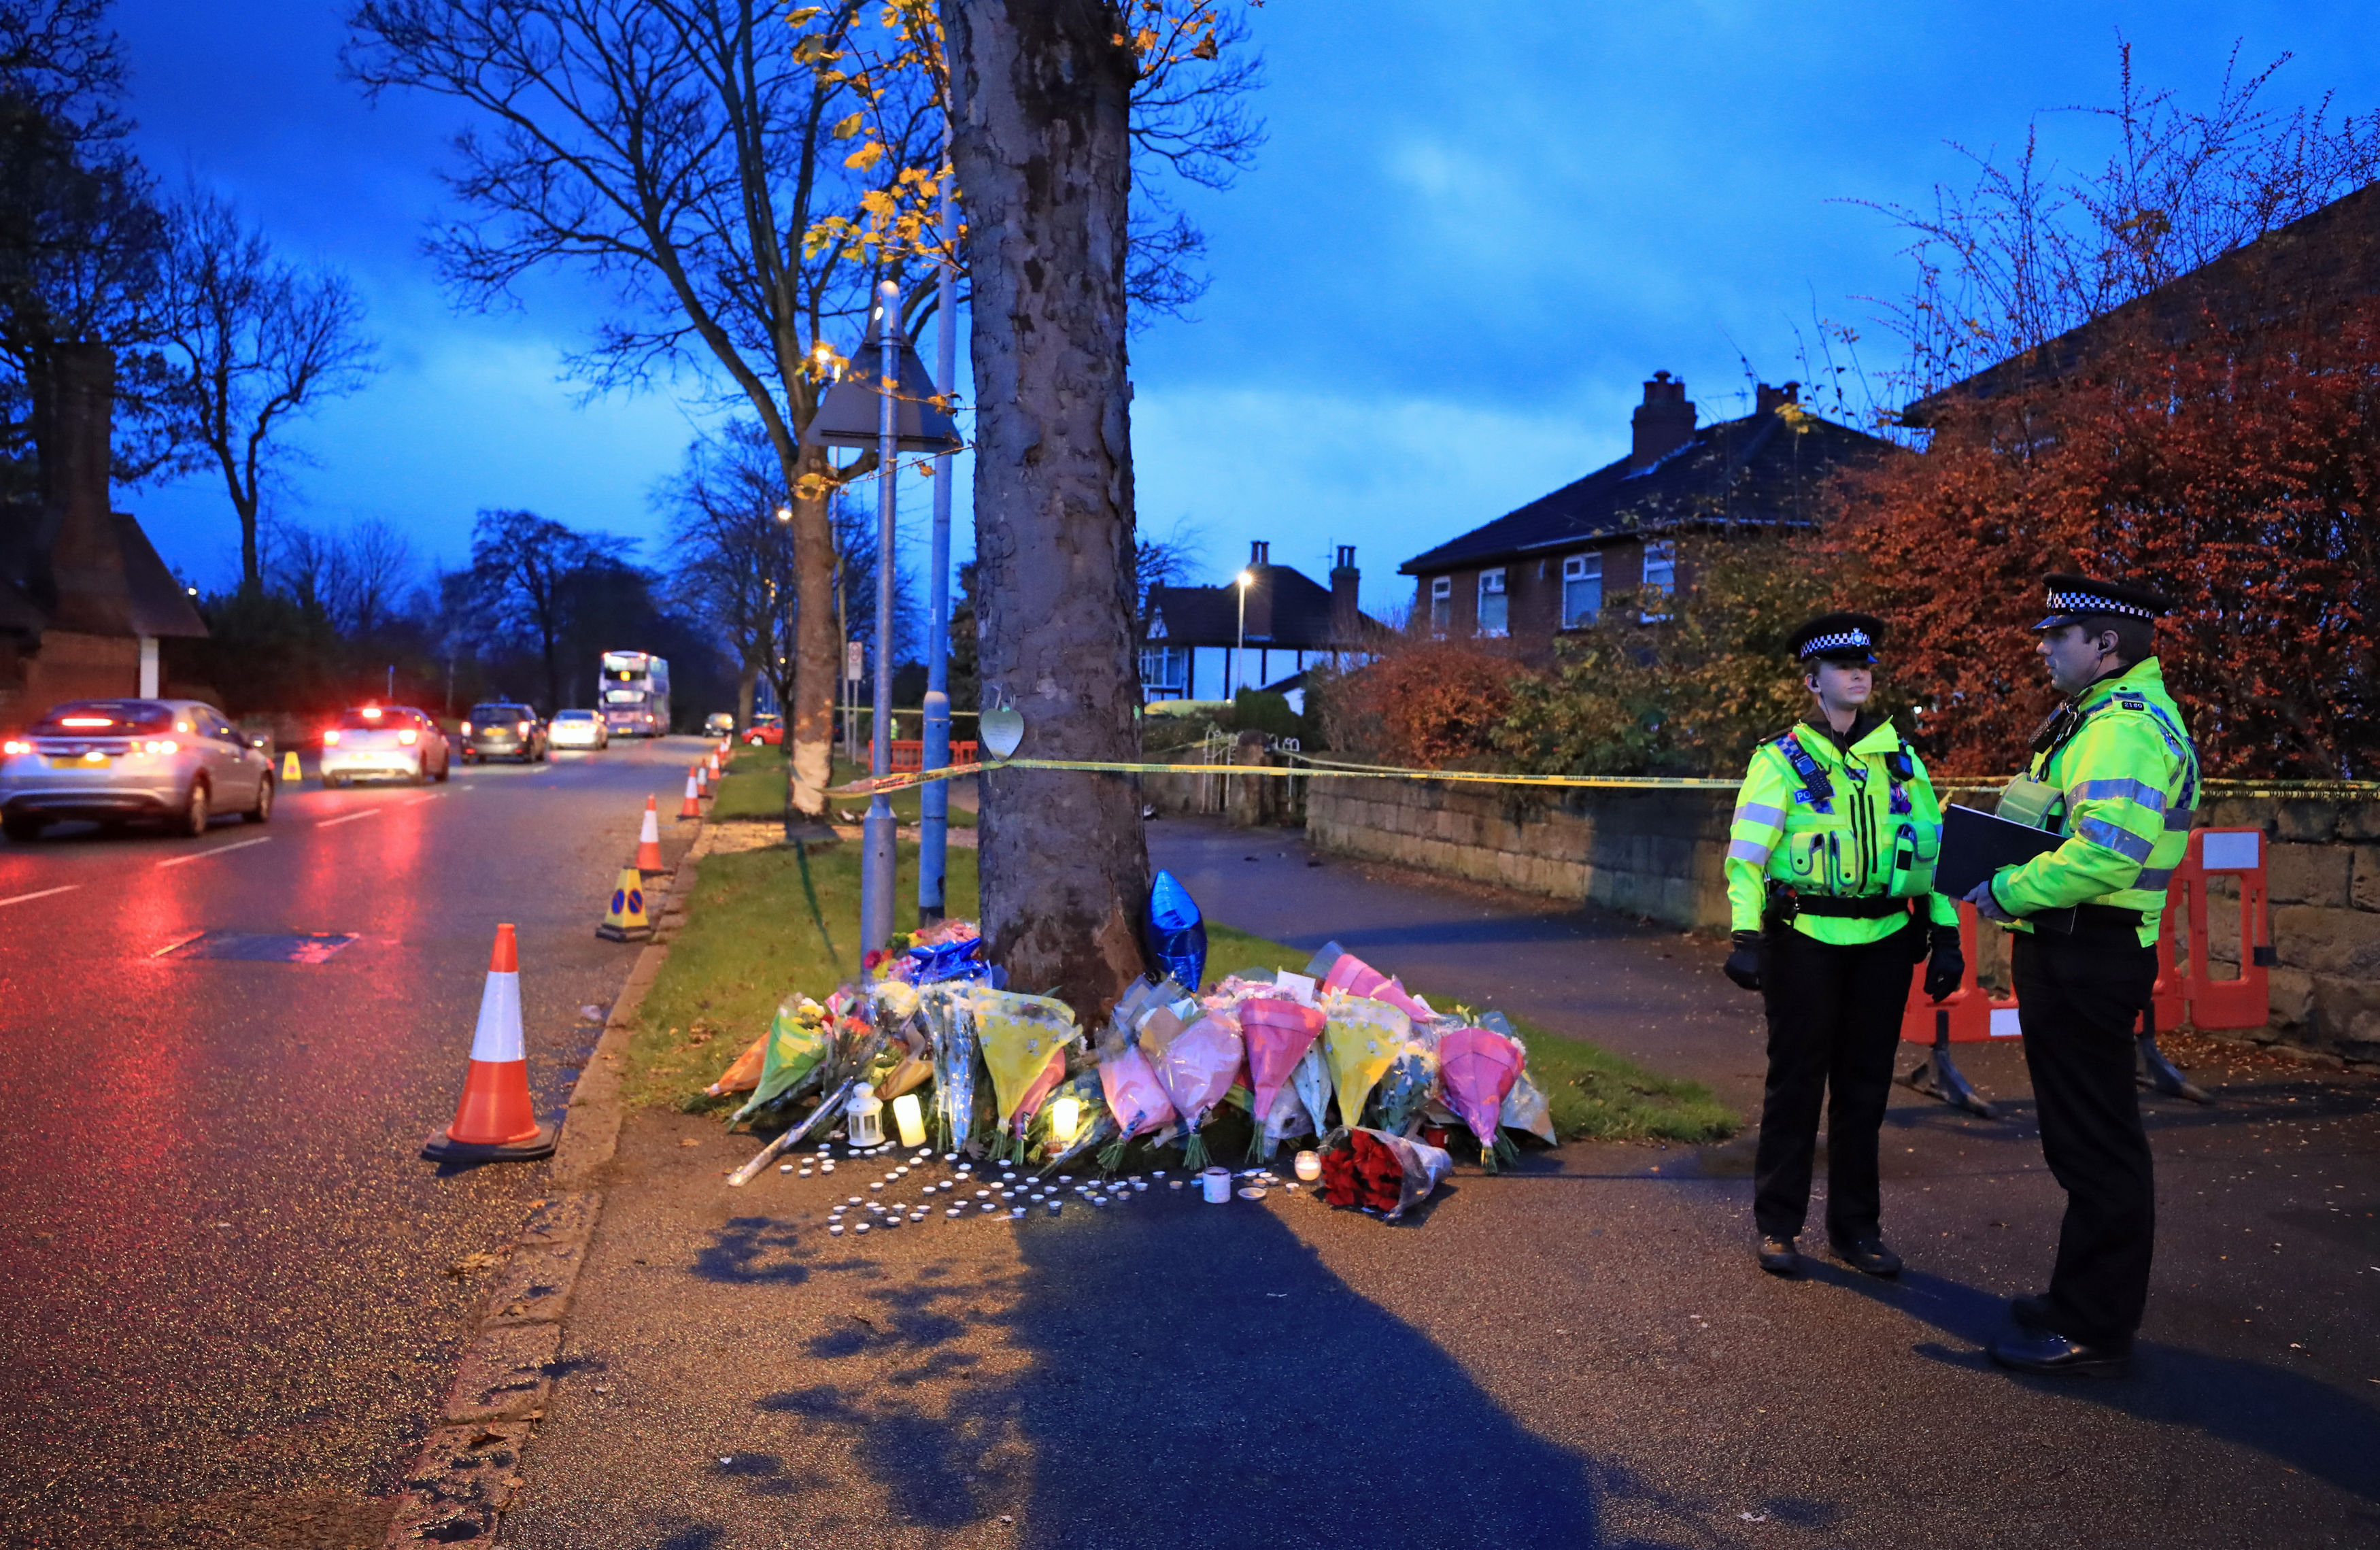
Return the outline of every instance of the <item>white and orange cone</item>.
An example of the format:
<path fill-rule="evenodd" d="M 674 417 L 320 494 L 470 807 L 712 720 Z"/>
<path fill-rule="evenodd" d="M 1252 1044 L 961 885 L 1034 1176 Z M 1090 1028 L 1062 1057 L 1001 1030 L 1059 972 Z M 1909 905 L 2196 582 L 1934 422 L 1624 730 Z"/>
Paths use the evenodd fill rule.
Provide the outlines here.
<path fill-rule="evenodd" d="M 710 755 L 708 761 L 708 773 L 710 780 L 714 785 L 722 773 L 721 753 L 715 748 Z"/>
<path fill-rule="evenodd" d="M 680 821 L 698 819 L 700 815 L 699 796 L 696 773 L 692 768 L 688 770 L 681 809 L 677 816 Z"/>
<path fill-rule="evenodd" d="M 634 864 L 642 875 L 649 878 L 665 872 L 658 838 L 657 812 L 655 799 L 649 795 L 647 805 L 643 814 L 638 844 Z"/>
<path fill-rule="evenodd" d="M 427 1140 L 421 1154 L 442 1164 L 542 1159 L 555 1150 L 555 1129 L 538 1123 L 527 1079 L 515 926 L 500 923 L 496 931 L 463 1093 L 453 1123 Z"/>
<path fill-rule="evenodd" d="M 698 763 L 694 768 L 696 778 L 698 795 L 706 798 L 711 795 L 711 782 L 710 775 L 706 764 Z"/>

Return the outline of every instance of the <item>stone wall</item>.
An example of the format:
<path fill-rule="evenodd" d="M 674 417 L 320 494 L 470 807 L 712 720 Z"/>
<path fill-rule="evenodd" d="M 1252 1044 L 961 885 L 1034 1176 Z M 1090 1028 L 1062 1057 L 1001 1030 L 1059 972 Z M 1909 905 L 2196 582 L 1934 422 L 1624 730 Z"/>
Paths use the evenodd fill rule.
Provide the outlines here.
<path fill-rule="evenodd" d="M 1306 793 L 1306 830 L 1311 841 L 1328 849 L 1428 870 L 1566 900 L 1582 901 L 1680 926 L 1724 929 L 1728 920 L 1723 866 L 1731 791 L 1575 791 L 1548 796 L 1402 781 L 1315 779 Z"/>
<path fill-rule="evenodd" d="M 1313 844 L 1342 854 L 1387 861 L 1574 903 L 1583 902 L 1687 928 L 1723 930 L 1728 921 L 1723 869 L 1732 792 L 1579 791 L 1547 797 L 1403 781 L 1318 779 L 1306 784 L 1306 830 Z M 2380 803 L 2258 799 L 2220 799 L 2201 809 L 2201 826 L 2261 829 L 2266 836 L 2266 877 L 2276 962 L 2269 971 L 2271 1021 L 2245 1035 L 2362 1060 L 2380 1060 Z M 2237 974 L 2240 958 L 2236 885 L 2217 878 L 2210 917 L 2210 971 L 2218 979 Z M 1987 980 L 2005 984 L 2005 934 L 1987 929 L 1979 969 Z"/>

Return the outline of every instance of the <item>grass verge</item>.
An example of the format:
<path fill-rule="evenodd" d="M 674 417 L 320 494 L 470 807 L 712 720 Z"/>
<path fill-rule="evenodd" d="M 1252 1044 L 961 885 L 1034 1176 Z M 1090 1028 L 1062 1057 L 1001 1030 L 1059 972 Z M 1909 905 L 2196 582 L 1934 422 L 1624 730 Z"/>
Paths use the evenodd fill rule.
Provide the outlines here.
<path fill-rule="evenodd" d="M 781 999 L 796 991 L 820 996 L 856 971 L 860 846 L 844 844 L 797 851 L 783 846 L 704 859 L 686 923 L 641 1007 L 623 1095 L 631 1104 L 671 1104 L 692 1110 L 726 1106 L 700 1092 L 765 1027 Z M 1706 1141 L 1724 1139 L 1738 1128 L 1738 1119 L 1700 1083 L 1657 1075 L 1597 1046 L 1514 1018 L 1514 1025 L 1528 1044 L 1530 1071 L 1547 1094 L 1557 1130 L 1565 1140 Z M 1214 976 L 1249 968 L 1304 970 L 1310 953 L 1209 921 L 1208 963 Z M 947 898 L 952 914 L 973 919 L 979 908 L 976 852 L 953 847 L 948 852 Z M 917 847 L 904 843 L 898 852 L 904 887 L 915 887 Z"/>
<path fill-rule="evenodd" d="M 724 769 L 710 816 L 715 821 L 771 821 L 782 818 L 786 788 L 786 758 L 782 749 L 765 746 L 759 748 L 737 747 Z M 914 827 L 920 820 L 921 790 L 914 787 L 894 794 L 889 799 L 898 824 Z M 839 786 L 864 776 L 867 769 L 837 758 L 832 762 L 830 784 Z M 975 827 L 978 815 L 953 803 L 948 810 L 948 822 L 954 827 Z M 865 809 L 864 799 L 830 799 L 830 807 L 857 812 Z"/>

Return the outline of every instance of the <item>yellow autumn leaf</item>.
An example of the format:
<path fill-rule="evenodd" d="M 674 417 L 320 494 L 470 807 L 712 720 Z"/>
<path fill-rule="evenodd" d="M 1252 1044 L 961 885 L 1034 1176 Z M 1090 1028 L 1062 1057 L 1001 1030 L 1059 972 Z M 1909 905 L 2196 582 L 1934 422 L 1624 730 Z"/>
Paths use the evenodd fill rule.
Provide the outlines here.
<path fill-rule="evenodd" d="M 832 125 L 831 132 L 837 139 L 850 139 L 860 132 L 864 123 L 864 115 L 858 112 L 855 112 Z"/>
<path fill-rule="evenodd" d="M 857 170 L 866 171 L 873 166 L 885 153 L 885 147 L 880 141 L 871 140 L 845 158 L 844 165 Z"/>
<path fill-rule="evenodd" d="M 863 209 L 880 221 L 889 220 L 894 213 L 895 207 L 894 201 L 890 194 L 880 189 L 871 189 L 863 194 L 860 202 Z"/>

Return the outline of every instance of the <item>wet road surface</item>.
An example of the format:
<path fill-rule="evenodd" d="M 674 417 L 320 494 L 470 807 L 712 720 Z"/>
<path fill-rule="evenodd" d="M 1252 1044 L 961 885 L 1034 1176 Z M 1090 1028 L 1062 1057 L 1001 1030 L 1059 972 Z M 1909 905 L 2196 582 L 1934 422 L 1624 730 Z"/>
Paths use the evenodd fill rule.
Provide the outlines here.
<path fill-rule="evenodd" d="M 220 820 L 203 839 L 61 826 L 33 844 L 0 844 L 0 1540 L 11 1545 L 378 1544 L 389 1493 L 443 1392 L 486 1283 L 458 1264 L 509 1241 L 543 1186 L 542 1166 L 484 1168 L 444 1176 L 417 1156 L 424 1137 L 453 1117 L 496 922 L 517 924 L 530 1084 L 540 1111 L 557 1108 L 600 1029 L 580 1009 L 609 1005 L 637 951 L 594 938 L 604 894 L 632 851 L 646 793 L 660 794 L 666 854 L 679 782 L 698 744 L 679 738 L 526 766 L 456 766 L 447 785 L 286 790 L 268 825 Z M 190 937 L 208 933 L 354 934 L 313 963 L 189 956 Z"/>

